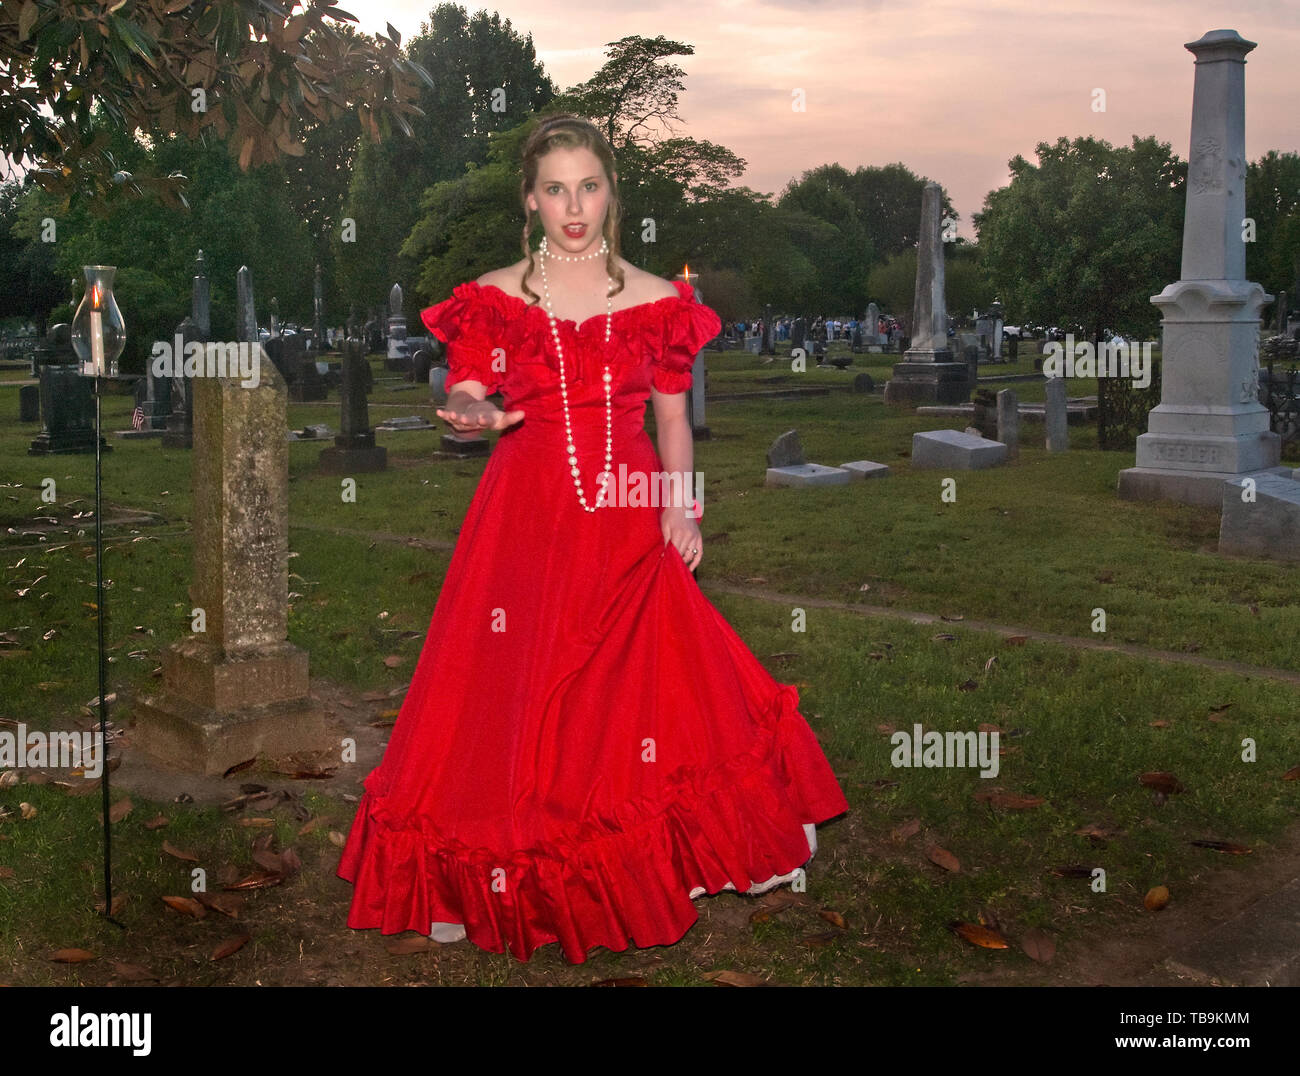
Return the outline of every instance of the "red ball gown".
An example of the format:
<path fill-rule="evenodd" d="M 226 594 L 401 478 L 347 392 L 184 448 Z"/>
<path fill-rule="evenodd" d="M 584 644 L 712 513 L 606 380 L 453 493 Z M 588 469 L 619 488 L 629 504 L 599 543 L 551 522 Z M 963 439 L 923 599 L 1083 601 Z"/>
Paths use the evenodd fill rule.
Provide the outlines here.
<path fill-rule="evenodd" d="M 813 824 L 846 812 L 848 804 L 799 707 L 796 687 L 776 682 L 702 593 L 678 551 L 663 539 L 659 506 L 618 504 L 587 513 L 577 499 L 567 456 L 557 357 L 546 311 L 492 286 L 468 281 L 421 315 L 426 327 L 448 344 L 449 384 L 477 379 L 527 416 L 499 436 L 466 514 L 414 674 L 381 764 L 370 774 L 337 871 L 354 886 L 348 926 L 430 934 L 431 924 L 461 924 L 474 945 L 527 960 L 539 946 L 558 941 L 567 960 L 581 963 L 594 946 L 613 950 L 676 943 L 699 917 L 691 898 L 725 889 L 752 891 L 797 871 L 815 849 Z M 679 281 L 677 295 L 616 311 L 608 346 L 603 313 L 582 322 L 558 321 L 576 454 L 588 505 L 594 505 L 605 452 L 604 366 L 612 373 L 613 472 L 658 474 L 663 468 L 644 424 L 650 389 L 676 394 L 690 388 L 693 356 L 720 329 L 719 317 Z"/>

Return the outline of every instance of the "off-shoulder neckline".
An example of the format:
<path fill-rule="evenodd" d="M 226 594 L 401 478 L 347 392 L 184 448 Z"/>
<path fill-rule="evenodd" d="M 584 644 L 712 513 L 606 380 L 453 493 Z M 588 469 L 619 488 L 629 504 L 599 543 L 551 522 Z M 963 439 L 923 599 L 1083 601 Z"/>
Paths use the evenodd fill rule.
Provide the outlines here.
<path fill-rule="evenodd" d="M 684 281 L 671 281 L 678 294 L 671 296 L 666 296 L 627 307 L 613 310 L 613 318 L 631 311 L 650 309 L 663 303 L 678 301 L 695 302 L 693 288 Z M 504 298 L 522 306 L 527 310 L 536 310 L 545 318 L 547 313 L 540 304 L 530 304 L 520 297 L 506 292 L 495 284 L 480 284 L 475 280 L 465 282 L 482 291 L 492 290 Z M 597 314 L 576 323 L 573 319 L 556 318 L 557 324 L 573 325 L 578 332 L 587 324 L 604 318 L 606 314 Z"/>

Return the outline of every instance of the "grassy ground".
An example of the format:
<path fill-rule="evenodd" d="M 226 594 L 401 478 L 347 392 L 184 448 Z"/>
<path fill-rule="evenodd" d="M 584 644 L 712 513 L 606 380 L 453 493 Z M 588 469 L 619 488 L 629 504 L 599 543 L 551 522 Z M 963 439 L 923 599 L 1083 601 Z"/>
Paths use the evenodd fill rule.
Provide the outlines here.
<path fill-rule="evenodd" d="M 942 501 L 938 473 L 909 470 L 911 433 L 962 424 L 887 410 L 879 398 L 833 392 L 830 396 L 717 404 L 708 413 L 714 439 L 696 446 L 706 485 L 704 582 L 748 583 L 794 596 L 788 606 L 721 593 L 712 599 L 778 679 L 800 685 L 802 705 L 850 799 L 851 814 L 824 828 L 802 901 L 754 917 L 754 901 L 727 894 L 700 903 L 701 921 L 676 947 L 596 954 L 572 968 L 549 946 L 526 965 L 461 945 L 393 957 L 375 934 L 344 927 L 351 887 L 334 876 L 338 850 L 330 834 L 347 830 L 364 768 L 343 766 L 333 781 L 291 781 L 263 767 L 231 778 L 290 790 L 293 799 L 255 814 L 275 820 L 267 828 L 211 807 L 142 800 L 115 828 L 114 861 L 126 933 L 99 921 L 98 795 L 72 797 L 56 784 L 0 787 L 0 982 L 103 983 L 122 977 L 114 962 L 146 966 L 163 980 L 190 983 L 584 982 L 637 976 L 653 983 L 698 983 L 707 969 L 735 969 L 785 983 L 949 984 L 1027 956 L 972 947 L 947 929 L 951 921 L 998 923 L 1013 943 L 1037 925 L 1067 948 L 1146 915 L 1141 898 L 1156 883 L 1185 893 L 1221 854 L 1188 844 L 1201 838 L 1237 842 L 1262 855 L 1298 815 L 1300 783 L 1280 778 L 1300 761 L 1299 689 L 1287 683 L 1032 642 L 1019 646 L 948 623 L 946 631 L 809 607 L 805 632 L 792 631 L 800 596 L 885 605 L 1278 667 L 1295 667 L 1300 567 L 1218 557 L 1216 511 L 1117 501 L 1114 477 L 1133 455 L 1095 451 L 1095 428 L 1071 427 L 1072 452 L 1048 456 L 1036 426 L 1024 425 L 1020 460 L 998 470 L 957 475 L 957 502 Z M 312 672 L 352 702 L 355 727 L 384 720 L 411 676 L 456 533 L 483 464 L 430 459 L 437 432 L 382 434 L 391 469 L 359 478 L 357 504 L 342 502 L 337 480 L 313 474 L 318 445 L 290 444 L 290 641 L 311 651 Z M 0 718 L 61 730 L 90 720 L 82 705 L 95 696 L 93 519 L 93 457 L 27 457 L 36 428 L 17 424 L 17 391 L 0 390 L 0 544 Z M 152 442 L 116 442 L 103 467 L 106 504 L 157 513 L 156 522 L 110 527 L 106 558 L 110 690 L 148 689 L 162 648 L 188 633 L 190 454 Z M 238 920 L 213 912 L 200 921 L 165 908 L 160 897 L 188 893 L 193 864 L 161 852 L 162 841 L 196 854 L 212 888 L 256 869 L 252 841 L 270 834 L 273 849 L 294 848 L 304 866 L 285 884 L 250 892 Z M 1000 727 L 1005 751 L 997 779 L 982 780 L 974 769 L 895 769 L 889 734 L 917 723 L 938 731 Z M 832 490 L 767 490 L 762 483 L 766 445 L 794 426 L 815 463 L 871 458 L 891 465 L 891 478 Z M 751 358 L 710 357 L 711 387 L 764 387 Z M 380 384 L 371 417 L 427 411 L 425 392 Z M 337 424 L 337 404 L 290 406 L 290 425 Z M 1146 771 L 1173 771 L 1186 790 L 1162 800 L 1137 780 Z M 1021 810 L 974 797 L 993 789 L 1044 801 Z M 128 427 L 129 397 L 105 401 L 106 429 Z M 252 939 L 232 957 L 208 959 L 224 938 L 246 929 Z M 87 964 L 50 963 L 49 951 L 71 946 L 96 953 Z M 1065 870 L 1078 867 L 1106 870 L 1105 892 Z M 853 374 L 814 370 L 796 377 L 844 384 Z M 957 856 L 957 873 L 930 860 L 935 845 Z M 44 479 L 55 480 L 56 502 L 39 500 Z M 1244 740 L 1253 741 L 1257 762 L 1242 761 Z M 129 703 L 111 714 L 129 724 Z M 1092 629 L 1104 609 L 1105 636 Z"/>

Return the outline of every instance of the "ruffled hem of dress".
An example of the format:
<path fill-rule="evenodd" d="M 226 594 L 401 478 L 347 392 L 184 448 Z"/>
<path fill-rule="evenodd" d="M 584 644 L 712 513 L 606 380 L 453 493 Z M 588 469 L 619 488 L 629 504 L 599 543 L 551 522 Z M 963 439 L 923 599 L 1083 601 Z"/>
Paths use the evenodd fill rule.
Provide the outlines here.
<path fill-rule="evenodd" d="M 701 885 L 709 895 L 731 886 L 740 891 L 801 866 L 809 859 L 809 842 L 802 826 L 842 815 L 849 807 L 808 725 L 797 711 L 797 691 L 781 684 L 765 724 L 770 732 L 752 752 L 716 767 L 702 781 L 687 776 L 673 782 L 654 806 L 628 805 L 627 816 L 610 823 L 586 822 L 576 836 L 541 847 L 502 854 L 441 839 L 431 826 L 392 820 L 380 797 L 368 789 L 362 799 L 337 872 L 356 887 L 347 926 L 390 934 L 411 930 L 428 935 L 432 922 L 464 923 L 469 941 L 482 949 L 526 960 L 541 946 L 558 941 L 567 960 L 582 964 L 590 950 L 667 945 L 679 941 L 699 917 L 690 893 Z M 503 881 L 511 900 L 492 890 L 493 878 Z"/>

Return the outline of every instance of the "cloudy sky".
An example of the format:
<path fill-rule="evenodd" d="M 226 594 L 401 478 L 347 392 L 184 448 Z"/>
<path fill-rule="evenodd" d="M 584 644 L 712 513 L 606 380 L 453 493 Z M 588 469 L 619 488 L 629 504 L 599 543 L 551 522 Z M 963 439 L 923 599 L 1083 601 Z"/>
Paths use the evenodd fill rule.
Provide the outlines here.
<path fill-rule="evenodd" d="M 629 35 L 663 36 L 693 45 L 696 55 L 675 60 L 688 72 L 679 102 L 681 133 L 725 145 L 748 162 L 741 184 L 775 194 L 803 170 L 831 161 L 852 169 L 898 161 L 944 186 L 961 216 L 960 233 L 973 238 L 970 221 L 988 191 L 1008 182 L 1007 161 L 1018 153 L 1032 160 L 1037 142 L 1091 135 L 1125 146 L 1133 135 L 1155 135 L 1187 159 L 1194 58 L 1182 46 L 1212 29 L 1231 28 L 1258 44 L 1246 65 L 1246 151 L 1252 161 L 1268 150 L 1300 151 L 1300 3 L 1295 0 L 1063 0 L 994 0 L 978 4 L 953 0 L 621 0 L 618 4 L 500 0 L 492 7 L 521 34 L 531 33 L 540 61 L 560 89 L 588 79 L 603 62 L 605 44 Z M 406 39 L 416 33 L 434 5 L 412 0 L 342 3 L 372 33 L 391 21 Z M 807 111 L 792 111 L 793 90 L 804 90 Z M 1093 110 L 1097 89 L 1105 90 L 1105 112 Z M 484 5 L 464 2 L 471 13 Z"/>

